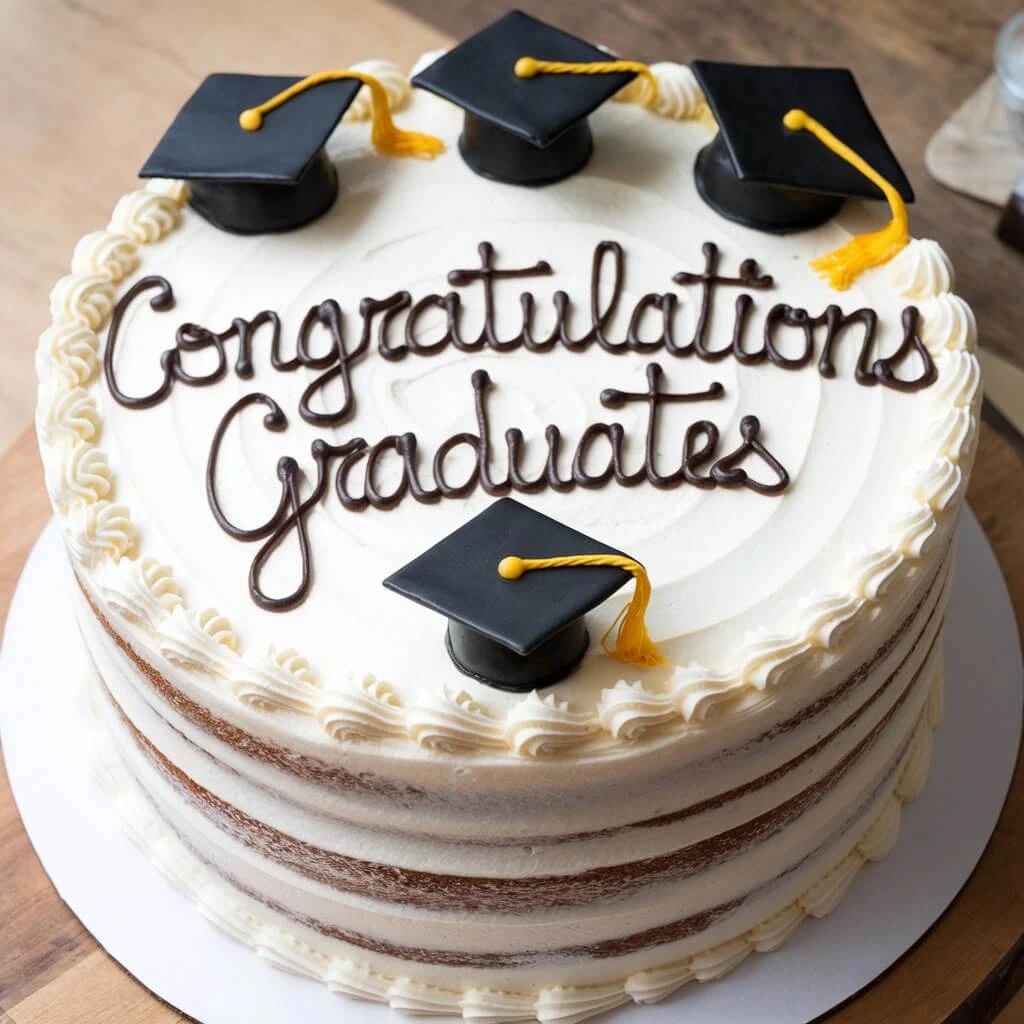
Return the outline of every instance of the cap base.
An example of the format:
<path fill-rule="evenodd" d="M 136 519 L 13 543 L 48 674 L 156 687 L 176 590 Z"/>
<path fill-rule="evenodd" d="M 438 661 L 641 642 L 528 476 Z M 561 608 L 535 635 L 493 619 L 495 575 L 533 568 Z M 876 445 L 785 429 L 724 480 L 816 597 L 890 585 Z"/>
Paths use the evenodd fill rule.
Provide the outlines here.
<path fill-rule="evenodd" d="M 726 146 L 720 134 L 698 153 L 694 166 L 694 176 L 696 187 L 703 200 L 722 217 L 760 231 L 781 234 L 811 229 L 829 221 L 838 213 L 845 199 L 841 196 L 782 188 L 772 185 L 738 178 Z"/>
<path fill-rule="evenodd" d="M 577 122 L 550 144 L 543 147 L 537 146 L 478 116 L 467 112 L 459 142 L 459 151 L 464 161 L 476 174 L 503 183 L 537 187 L 558 182 L 578 172 L 588 163 L 593 151 L 593 138 L 586 119 Z"/>
<path fill-rule="evenodd" d="M 521 655 L 507 647 L 454 620 L 450 620 L 445 641 L 447 650 L 456 668 L 464 674 L 496 689 L 511 692 L 527 692 L 557 683 L 572 673 L 579 665 L 589 646 L 589 638 L 584 619 L 580 617 L 543 643 L 528 655 Z"/>
<path fill-rule="evenodd" d="M 190 181 L 190 204 L 201 216 L 218 229 L 241 235 L 280 233 L 296 229 L 318 218 L 330 209 L 338 194 L 337 173 L 326 152 L 321 151 L 296 184 L 267 184 L 256 182 Z"/>

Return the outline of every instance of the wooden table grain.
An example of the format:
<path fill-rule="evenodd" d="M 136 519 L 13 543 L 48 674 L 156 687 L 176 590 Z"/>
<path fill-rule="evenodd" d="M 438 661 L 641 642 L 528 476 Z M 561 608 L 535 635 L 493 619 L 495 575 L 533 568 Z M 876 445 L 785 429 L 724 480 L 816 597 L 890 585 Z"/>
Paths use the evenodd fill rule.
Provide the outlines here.
<path fill-rule="evenodd" d="M 0 449 L 28 422 L 32 401 L 30 374 L 33 339 L 46 322 L 47 294 L 80 234 L 103 224 L 152 142 L 200 77 L 210 70 L 303 71 L 382 54 L 408 65 L 423 50 L 461 36 L 506 9 L 507 0 L 404 0 L 405 11 L 373 0 L 313 0 L 301 6 L 231 0 L 143 4 L 135 0 L 7 0 L 0 40 L 0 81 L 7 101 L 0 125 L 0 173 L 4 228 L 0 236 Z M 929 135 L 989 71 L 994 32 L 1015 7 L 1014 1 L 864 0 L 854 3 L 693 0 L 608 0 L 595 4 L 549 0 L 523 7 L 637 59 L 721 59 L 851 65 L 918 190 L 914 232 L 940 238 L 958 266 L 958 289 L 976 309 L 985 343 L 1024 363 L 1019 327 L 1024 321 L 1023 261 L 992 239 L 995 211 L 938 187 L 923 174 L 922 154 Z M 968 885 L 932 931 L 892 970 L 828 1019 L 829 1024 L 984 1024 L 996 1018 L 1024 975 L 1024 781 L 1020 766 L 993 840 Z M 0 1023 L 163 1024 L 185 1018 L 149 994 L 102 951 L 56 895 L 32 850 L 3 777 L 0 781 Z M 996 551 L 1022 626 L 1024 622 L 1024 449 L 990 413 L 968 497 Z M 34 440 L 26 430 L 0 460 L 0 623 L 4 617 L 22 565 L 48 514 Z M 1019 996 L 999 1016 L 1000 1024 L 1024 1023 L 1024 1001 Z"/>

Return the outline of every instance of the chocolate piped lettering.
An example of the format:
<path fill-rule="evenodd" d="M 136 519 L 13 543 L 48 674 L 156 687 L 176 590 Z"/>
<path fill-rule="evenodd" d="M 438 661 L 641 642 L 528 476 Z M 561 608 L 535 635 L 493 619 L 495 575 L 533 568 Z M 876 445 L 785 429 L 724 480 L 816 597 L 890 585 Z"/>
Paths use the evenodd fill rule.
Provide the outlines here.
<path fill-rule="evenodd" d="M 701 359 L 716 360 L 727 357 L 736 345 L 735 330 L 732 343 L 717 350 L 708 349 L 707 334 L 710 327 L 715 289 L 717 285 L 733 285 L 756 289 L 770 289 L 773 285 L 773 278 L 769 275 L 760 275 L 756 260 L 748 259 L 741 262 L 737 278 L 718 275 L 719 249 L 713 242 L 705 242 L 702 248 L 705 264 L 703 271 L 698 273 L 680 271 L 673 276 L 673 281 L 678 284 L 699 284 L 701 296 L 699 311 L 692 340 L 681 352 L 694 351 Z"/>
<path fill-rule="evenodd" d="M 725 396 L 719 381 L 690 392 L 663 391 L 664 370 L 656 363 L 647 367 L 648 391 L 632 393 L 606 389 L 599 396 L 606 408 L 620 408 L 631 402 L 643 402 L 649 411 L 643 461 L 633 469 L 626 465 L 627 436 L 621 422 L 595 422 L 585 427 L 572 453 L 569 475 L 561 473 L 561 430 L 552 423 L 545 430 L 547 454 L 543 470 L 534 478 L 525 477 L 520 464 L 526 444 L 520 429 L 506 431 L 507 467 L 504 477 L 493 476 L 495 457 L 487 395 L 496 386 L 485 370 L 475 370 L 470 377 L 477 431 L 459 431 L 439 444 L 427 468 L 415 434 L 388 435 L 369 445 L 361 436 L 337 446 L 316 438 L 309 447 L 315 470 L 304 474 L 294 457 L 282 457 L 275 466 L 281 492 L 274 512 L 263 522 L 253 527 L 237 525 L 224 511 L 217 488 L 217 472 L 224 436 L 247 408 L 264 406 L 263 428 L 277 432 L 288 425 L 283 409 L 268 395 L 256 392 L 243 396 L 229 408 L 214 433 L 206 474 L 207 497 L 216 521 L 229 536 L 244 542 L 263 541 L 250 568 L 250 589 L 254 602 L 269 610 L 284 610 L 300 604 L 310 589 L 313 573 L 306 517 L 332 487 L 344 508 L 358 512 L 370 507 L 386 512 L 408 499 L 426 504 L 465 497 L 478 488 L 494 494 L 600 488 L 612 482 L 627 488 L 647 481 L 664 490 L 689 483 L 702 489 L 743 487 L 768 495 L 782 493 L 789 481 L 788 473 L 761 440 L 758 418 L 748 415 L 740 421 L 741 444 L 730 452 L 719 454 L 719 430 L 710 420 L 700 420 L 687 427 L 680 450 L 680 463 L 671 473 L 663 474 L 655 466 L 658 409 L 664 404 L 713 402 Z M 293 532 L 300 552 L 299 583 L 289 595 L 277 596 L 265 592 L 261 577 L 271 557 Z M 381 465 L 389 457 L 399 464 L 398 476 L 384 487 Z M 758 458 L 774 477 L 766 481 L 748 472 L 747 463 Z M 448 461 L 460 449 L 465 453 L 458 471 Z M 308 478 L 315 482 L 307 495 L 300 494 L 300 482 Z"/>
<path fill-rule="evenodd" d="M 711 364 L 730 357 L 743 367 L 767 363 L 782 371 L 804 371 L 813 364 L 824 379 L 837 377 L 836 354 L 843 345 L 856 345 L 855 383 L 909 392 L 930 386 L 937 378 L 936 366 L 920 337 L 918 310 L 913 305 L 902 310 L 902 343 L 889 356 L 875 355 L 878 313 L 865 307 L 848 313 L 832 303 L 818 314 L 780 301 L 768 306 L 755 329 L 755 293 L 774 289 L 774 280 L 751 259 L 742 260 L 734 277 L 720 271 L 721 253 L 712 241 L 702 245 L 703 269 L 678 271 L 671 280 L 684 291 L 648 291 L 627 307 L 628 255 L 617 241 L 601 241 L 592 251 L 586 326 L 565 290 L 550 293 L 554 324 L 541 335 L 536 324 L 541 303 L 531 291 L 519 292 L 519 330 L 499 332 L 499 307 L 510 282 L 553 276 L 552 264 L 542 259 L 523 266 L 502 267 L 490 241 L 478 245 L 478 265 L 450 270 L 445 279 L 453 290 L 414 298 L 407 290 L 360 300 L 358 340 L 349 348 L 344 311 L 337 299 L 327 298 L 307 310 L 294 337 L 294 353 L 283 352 L 281 318 L 267 309 L 248 319 L 236 316 L 223 331 L 188 321 L 175 328 L 172 343 L 160 353 L 158 385 L 142 395 L 131 393 L 119 378 L 126 320 L 141 299 L 158 315 L 174 309 L 175 293 L 168 279 L 153 275 L 137 280 L 114 308 L 104 354 L 104 374 L 111 397 L 126 408 L 145 410 L 167 399 L 176 385 L 207 388 L 232 372 L 242 381 L 254 377 L 256 359 L 267 359 L 274 372 L 316 371 L 297 404 L 300 417 L 314 426 L 337 429 L 355 417 L 360 365 L 373 355 L 391 362 L 437 355 L 451 348 L 463 353 L 548 352 L 556 348 L 580 354 L 595 346 L 611 355 L 663 353 L 672 360 L 694 358 Z M 647 484 L 665 490 L 687 485 L 706 490 L 744 488 L 766 496 L 781 494 L 791 482 L 788 472 L 766 442 L 758 416 L 747 413 L 739 418 L 739 444 L 723 453 L 721 431 L 711 418 L 695 419 L 683 429 L 672 466 L 658 465 L 658 452 L 665 453 L 663 413 L 666 406 L 713 403 L 726 394 L 720 381 L 689 389 L 669 387 L 666 367 L 654 360 L 646 366 L 646 391 L 605 388 L 597 398 L 611 412 L 638 403 L 646 408 L 646 426 L 640 460 L 619 421 L 586 424 L 570 451 L 558 424 L 546 425 L 542 442 L 511 426 L 495 439 L 488 401 L 497 384 L 482 367 L 469 374 L 475 430 L 458 431 L 427 452 L 412 431 L 371 440 L 353 436 L 336 444 L 319 437 L 310 444 L 311 467 L 304 472 L 292 456 L 281 457 L 275 467 L 279 488 L 275 507 L 261 523 L 240 525 L 225 510 L 216 480 L 225 436 L 251 408 L 263 408 L 262 428 L 278 433 L 288 427 L 285 412 L 270 395 L 255 391 L 233 402 L 214 431 L 206 471 L 206 496 L 216 522 L 232 539 L 260 545 L 250 566 L 249 585 L 254 602 L 271 611 L 290 609 L 305 599 L 313 583 L 313 558 L 306 519 L 331 490 L 346 511 L 389 510 L 406 501 L 428 504 L 462 498 L 479 489 L 492 496 Z M 262 583 L 266 567 L 290 537 L 299 551 L 297 583 L 289 594 L 269 594 Z M 710 334 L 720 289 L 736 288 L 730 341 L 712 348 Z M 464 326 L 464 302 L 482 305 L 483 323 L 471 336 Z M 680 309 L 694 308 L 692 333 L 684 341 L 677 332 Z M 238 347 L 232 368 L 227 346 L 233 339 Z"/>

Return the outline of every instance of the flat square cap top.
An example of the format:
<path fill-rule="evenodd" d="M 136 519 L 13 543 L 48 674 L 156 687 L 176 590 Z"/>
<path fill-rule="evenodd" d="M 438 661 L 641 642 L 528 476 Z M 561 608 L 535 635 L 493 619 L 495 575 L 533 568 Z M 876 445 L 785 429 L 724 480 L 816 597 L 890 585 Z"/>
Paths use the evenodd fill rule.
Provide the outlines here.
<path fill-rule="evenodd" d="M 239 115 L 248 108 L 258 106 L 297 81 L 300 77 L 221 73 L 209 75 L 186 102 L 140 172 L 140 177 L 164 177 L 207 181 L 293 185 L 297 184 L 362 86 L 358 80 L 341 80 L 325 83 L 301 93 L 266 116 L 259 131 L 246 131 L 239 126 Z"/>
<path fill-rule="evenodd" d="M 584 554 L 623 554 L 510 498 L 504 497 L 384 581 L 385 586 L 460 623 L 519 654 L 525 656 L 614 593 L 633 577 L 625 570 L 613 567 L 570 567 L 528 572 L 515 581 L 501 578 L 497 564 L 508 555 L 537 558 Z"/>
<path fill-rule="evenodd" d="M 517 77 L 514 70 L 517 59 L 527 56 L 546 61 L 589 62 L 613 60 L 607 52 L 521 12 L 512 11 L 455 47 L 414 77 L 411 84 L 424 88 L 539 148 L 547 147 L 574 124 L 587 116 L 635 77 L 633 71 L 598 75 L 542 74 L 526 79 Z"/>
<path fill-rule="evenodd" d="M 871 114 L 850 70 L 840 68 L 772 67 L 696 61 L 691 65 L 713 112 L 739 179 L 808 192 L 875 199 L 883 198 L 877 187 L 808 132 L 786 130 L 782 119 L 791 108 L 803 109 L 865 160 L 910 203 L 914 198 L 911 185 Z"/>

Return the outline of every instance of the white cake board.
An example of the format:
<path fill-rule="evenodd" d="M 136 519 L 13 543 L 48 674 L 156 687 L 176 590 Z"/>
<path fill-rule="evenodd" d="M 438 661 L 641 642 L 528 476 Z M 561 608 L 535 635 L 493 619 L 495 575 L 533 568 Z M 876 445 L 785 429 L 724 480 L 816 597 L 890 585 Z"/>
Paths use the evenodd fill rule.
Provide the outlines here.
<path fill-rule="evenodd" d="M 164 1001 L 206 1024 L 279 1024 L 283 1020 L 317 1024 L 393 1024 L 402 1018 L 385 1006 L 352 1001 L 310 981 L 273 970 L 250 950 L 219 932 L 148 861 L 123 830 L 116 807 L 92 774 L 77 729 L 82 704 L 78 691 L 86 660 L 71 612 L 68 573 L 56 526 L 52 522 L 35 545 L 13 600 L 0 659 L 0 724 L 10 784 L 35 851 L 60 895 L 109 954 Z M 996 824 L 1014 769 L 1022 718 L 1022 662 L 1013 609 L 994 556 L 974 516 L 968 510 L 962 523 L 955 584 L 946 626 L 946 716 L 936 735 L 930 779 L 922 796 L 906 808 L 899 843 L 885 862 L 862 869 L 839 908 L 825 920 L 805 922 L 780 951 L 750 957 L 723 981 L 689 985 L 654 1007 L 624 1006 L 608 1016 L 613 1024 L 805 1024 L 854 995 L 904 954 L 940 916 L 970 876 Z"/>

